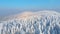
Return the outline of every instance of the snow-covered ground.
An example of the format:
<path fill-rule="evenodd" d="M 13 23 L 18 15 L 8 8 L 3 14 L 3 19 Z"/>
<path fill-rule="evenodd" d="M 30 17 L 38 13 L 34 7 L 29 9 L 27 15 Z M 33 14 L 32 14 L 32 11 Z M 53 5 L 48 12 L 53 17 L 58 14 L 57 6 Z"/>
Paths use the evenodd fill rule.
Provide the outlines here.
<path fill-rule="evenodd" d="M 1 20 L 0 25 L 0 34 L 60 34 L 60 13 L 53 11 L 39 11 L 37 12 L 25 12 L 21 14 L 18 14 L 13 16 L 5 17 L 4 20 Z"/>

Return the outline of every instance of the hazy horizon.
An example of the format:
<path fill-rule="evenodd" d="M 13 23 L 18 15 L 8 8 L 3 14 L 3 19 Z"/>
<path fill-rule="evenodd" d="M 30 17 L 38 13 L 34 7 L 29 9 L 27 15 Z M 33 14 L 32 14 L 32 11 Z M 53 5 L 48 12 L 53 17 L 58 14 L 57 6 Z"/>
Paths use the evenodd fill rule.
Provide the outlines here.
<path fill-rule="evenodd" d="M 0 0 L 0 16 L 10 15 L 20 13 L 26 11 L 31 11 L 35 12 L 35 11 L 48 10 L 53 10 L 59 12 L 60 12 L 60 0 Z"/>

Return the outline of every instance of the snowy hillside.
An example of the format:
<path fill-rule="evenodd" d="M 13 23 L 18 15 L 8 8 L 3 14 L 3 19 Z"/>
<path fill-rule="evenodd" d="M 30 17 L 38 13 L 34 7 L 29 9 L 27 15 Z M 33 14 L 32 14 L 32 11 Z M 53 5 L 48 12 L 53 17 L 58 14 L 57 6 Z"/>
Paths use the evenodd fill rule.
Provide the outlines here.
<path fill-rule="evenodd" d="M 26 12 L 12 16 L 6 17 L 2 20 L 1 19 L 0 26 L 0 34 L 60 34 L 60 13 L 53 11 L 39 11 L 37 12 Z"/>

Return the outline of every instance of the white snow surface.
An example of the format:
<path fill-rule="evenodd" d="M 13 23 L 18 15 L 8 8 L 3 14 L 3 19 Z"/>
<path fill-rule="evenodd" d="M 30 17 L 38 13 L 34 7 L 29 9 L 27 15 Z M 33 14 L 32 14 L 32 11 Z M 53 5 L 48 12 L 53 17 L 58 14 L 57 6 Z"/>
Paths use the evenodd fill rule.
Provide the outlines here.
<path fill-rule="evenodd" d="M 60 34 L 60 13 L 59 13 L 55 11 L 39 11 L 37 12 L 26 12 L 12 16 L 6 17 L 2 19 L 5 19 L 1 21 L 0 24 L 0 34 Z"/>

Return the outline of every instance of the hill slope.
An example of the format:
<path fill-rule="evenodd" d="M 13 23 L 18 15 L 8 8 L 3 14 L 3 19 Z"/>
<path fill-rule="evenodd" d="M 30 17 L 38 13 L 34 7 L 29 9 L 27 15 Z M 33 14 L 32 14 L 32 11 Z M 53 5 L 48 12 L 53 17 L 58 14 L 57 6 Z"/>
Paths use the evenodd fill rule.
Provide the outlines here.
<path fill-rule="evenodd" d="M 38 12 L 25 12 L 21 14 L 19 14 L 12 16 L 7 17 L 3 20 L 0 22 L 0 34 L 60 34 L 60 14 L 54 11 L 42 11 Z"/>

